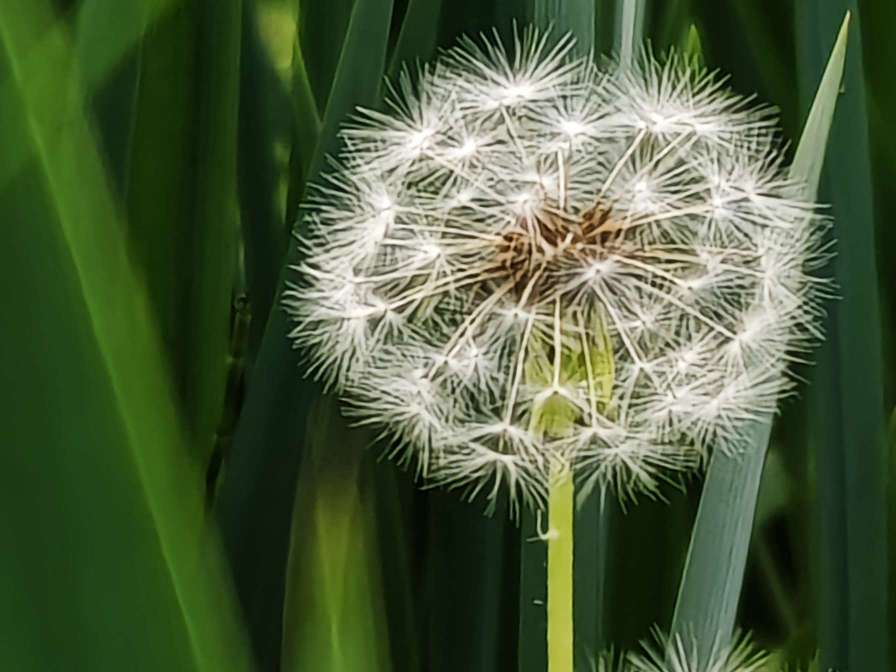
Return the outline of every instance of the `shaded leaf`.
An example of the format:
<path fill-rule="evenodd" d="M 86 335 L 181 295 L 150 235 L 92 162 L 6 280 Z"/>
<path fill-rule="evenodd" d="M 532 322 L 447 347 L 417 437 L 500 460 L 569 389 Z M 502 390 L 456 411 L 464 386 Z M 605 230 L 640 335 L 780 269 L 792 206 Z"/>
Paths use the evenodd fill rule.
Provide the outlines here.
<path fill-rule="evenodd" d="M 256 360 L 248 381 L 247 394 L 217 501 L 217 509 L 225 548 L 232 564 L 238 591 L 262 667 L 275 668 L 280 657 L 285 575 L 290 536 L 290 522 L 306 423 L 310 404 L 319 394 L 317 386 L 302 380 L 298 355 L 290 346 L 288 318 L 275 300 L 266 325 Z M 322 166 L 325 153 L 337 149 L 336 130 L 355 105 L 376 103 L 383 71 L 392 7 L 391 0 L 360 0 L 354 6 L 323 125 L 323 129 L 311 175 L 315 176 Z M 276 297 L 280 296 L 286 281 L 286 266 L 282 266 Z M 294 263 L 297 249 L 293 244 L 287 264 Z M 265 316 L 256 314 L 254 319 L 265 320 Z"/>
<path fill-rule="evenodd" d="M 3 621 L 26 631 L 1 650 L 6 669 L 29 669 L 36 663 L 46 669 L 248 670 L 250 662 L 212 530 L 205 526 L 201 472 L 189 458 L 165 358 L 144 284 L 130 262 L 120 214 L 83 109 L 83 91 L 65 31 L 53 29 L 52 11 L 42 0 L 6 2 L 0 8 L 4 94 L 0 106 L 7 116 L 9 139 L 30 145 L 10 155 L 35 157 L 23 173 L 6 166 L 0 174 L 17 177 L 2 183 L 4 216 L 11 244 L 3 245 L 4 303 L 16 318 L 4 323 L 3 368 L 20 381 L 16 387 L 4 386 L 2 407 L 16 411 L 0 425 L 5 445 L 18 447 L 3 454 L 10 463 L 1 471 L 13 480 L 2 488 L 4 514 L 16 535 L 16 550 L 3 553 L 5 575 L 15 577 L 10 601 L 3 600 Z"/>
<path fill-rule="evenodd" d="M 831 306 L 827 323 L 828 337 L 819 355 L 810 408 L 810 440 L 816 454 L 818 533 L 818 635 L 821 669 L 887 670 L 889 638 L 887 592 L 888 553 L 886 493 L 887 489 L 880 304 L 871 185 L 870 156 L 859 10 L 853 1 L 798 6 L 798 28 L 800 91 L 805 97 L 822 67 L 828 33 L 846 10 L 851 14 L 849 54 L 840 57 L 844 72 L 843 83 L 824 77 L 823 85 L 839 91 L 838 110 L 826 143 L 832 159 L 825 166 L 820 198 L 831 204 L 837 253 L 832 265 L 841 298 Z M 795 166 L 812 178 L 820 173 L 820 162 L 797 151 Z M 820 139 L 828 134 L 808 124 L 806 129 Z M 819 114 L 830 114 L 823 106 Z"/>
<path fill-rule="evenodd" d="M 673 619 L 672 632 L 682 636 L 693 636 L 698 646 L 700 660 L 707 661 L 730 643 L 740 596 L 762 471 L 773 421 L 770 416 L 754 422 L 748 427 L 750 448 L 744 454 L 733 456 L 717 451 L 712 455 L 706 477 Z M 814 199 L 826 147 L 825 141 L 831 124 L 842 75 L 847 33 L 845 22 L 833 50 L 806 124 L 791 172 L 792 176 L 805 182 L 807 199 Z"/>

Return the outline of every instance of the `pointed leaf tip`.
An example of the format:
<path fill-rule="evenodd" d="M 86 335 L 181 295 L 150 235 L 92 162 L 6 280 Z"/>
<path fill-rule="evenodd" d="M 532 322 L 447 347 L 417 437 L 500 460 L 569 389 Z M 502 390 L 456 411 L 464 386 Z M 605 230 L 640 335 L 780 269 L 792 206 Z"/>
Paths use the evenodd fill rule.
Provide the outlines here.
<path fill-rule="evenodd" d="M 843 20 L 805 124 L 790 170 L 791 177 L 803 182 L 806 187 L 806 198 L 813 199 L 816 195 L 829 134 L 844 71 L 848 38 L 848 28 L 852 12 L 847 11 Z"/>

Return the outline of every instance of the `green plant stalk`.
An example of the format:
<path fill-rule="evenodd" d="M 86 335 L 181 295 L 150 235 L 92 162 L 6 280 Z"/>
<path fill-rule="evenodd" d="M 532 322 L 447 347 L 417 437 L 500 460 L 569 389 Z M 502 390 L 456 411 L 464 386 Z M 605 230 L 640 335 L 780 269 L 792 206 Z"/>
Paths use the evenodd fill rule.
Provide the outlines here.
<path fill-rule="evenodd" d="M 546 576 L 546 667 L 551 672 L 569 672 L 573 671 L 576 642 L 574 587 L 575 575 L 574 537 L 575 529 L 575 486 L 570 464 L 558 460 L 552 467 L 549 485 L 548 508 L 548 532 L 544 536 L 539 530 L 539 537 L 547 541 Z M 593 404 L 592 413 L 611 400 L 614 375 L 612 344 L 602 316 L 597 316 L 591 324 L 590 334 L 575 345 L 563 345 L 560 327 L 560 301 L 555 304 L 553 340 L 549 343 L 541 339 L 530 339 L 525 356 L 525 378 L 527 383 L 545 386 L 559 383 L 586 386 Z M 582 419 L 580 410 L 561 397 L 553 395 L 533 406 L 529 423 L 530 431 L 537 436 L 562 437 L 575 430 L 575 423 Z M 594 602 L 600 593 L 596 591 L 589 596 Z M 590 644 L 592 637 L 583 638 Z"/>
<path fill-rule="evenodd" d="M 569 469 L 565 465 L 556 468 L 550 487 L 548 510 L 549 514 L 549 527 L 547 543 L 547 626 L 548 672 L 572 672 L 574 665 L 573 576 L 574 522 L 574 483 Z"/>

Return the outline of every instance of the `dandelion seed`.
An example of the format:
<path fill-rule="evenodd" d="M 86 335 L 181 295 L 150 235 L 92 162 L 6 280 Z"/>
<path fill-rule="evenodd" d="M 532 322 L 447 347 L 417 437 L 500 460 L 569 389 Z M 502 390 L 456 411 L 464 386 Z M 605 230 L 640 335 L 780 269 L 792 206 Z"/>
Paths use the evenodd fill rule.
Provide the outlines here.
<path fill-rule="evenodd" d="M 641 643 L 639 650 L 623 654 L 611 650 L 591 659 L 591 672 L 785 672 L 783 668 L 766 652 L 757 647 L 747 634 L 739 633 L 734 636 L 730 645 L 723 647 L 707 660 L 698 659 L 698 642 L 693 637 L 676 635 L 671 637 L 654 628 L 652 638 Z"/>
<path fill-rule="evenodd" d="M 771 111 L 726 89 L 723 80 L 673 56 L 659 62 L 646 53 L 634 65 L 597 67 L 590 58 L 573 58 L 571 41 L 528 30 L 508 50 L 495 38 L 464 42 L 389 90 L 388 112 L 361 111 L 345 128 L 343 149 L 308 201 L 300 245 L 303 256 L 285 296 L 294 344 L 308 353 L 308 371 L 344 397 L 354 418 L 380 427 L 395 443 L 394 455 L 433 483 L 446 484 L 543 507 L 552 471 L 563 464 L 588 487 L 611 488 L 622 496 L 656 491 L 661 484 L 704 462 L 708 450 L 741 451 L 744 424 L 775 409 L 779 398 L 792 388 L 785 369 L 817 341 L 825 283 L 810 274 L 824 256 L 818 241 L 825 222 L 786 174 Z"/>
<path fill-rule="evenodd" d="M 641 652 L 627 654 L 625 664 L 621 669 L 627 672 L 764 672 L 768 670 L 769 655 L 755 646 L 749 636 L 744 634 L 737 634 L 730 645 L 718 652 L 708 661 L 699 660 L 697 642 L 692 637 L 666 636 L 655 630 L 653 641 L 643 642 Z"/>

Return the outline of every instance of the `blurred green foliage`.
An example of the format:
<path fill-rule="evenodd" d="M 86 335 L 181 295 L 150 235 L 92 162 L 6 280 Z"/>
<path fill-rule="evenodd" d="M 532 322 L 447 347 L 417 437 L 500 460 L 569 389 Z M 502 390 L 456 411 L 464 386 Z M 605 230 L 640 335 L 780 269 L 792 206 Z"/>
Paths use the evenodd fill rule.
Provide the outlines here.
<path fill-rule="evenodd" d="M 536 20 L 593 40 L 598 52 L 619 48 L 624 2 L 593 0 L 3 0 L 0 6 L 0 220 L 8 236 L 0 250 L 0 390 L 0 539 L 0 670 L 466 670 L 534 669 L 538 627 L 524 607 L 542 580 L 530 543 L 535 521 L 515 525 L 503 509 L 484 517 L 482 502 L 460 502 L 454 493 L 418 490 L 411 475 L 378 458 L 367 433 L 346 430 L 334 403 L 301 377 L 276 298 L 302 193 L 337 145 L 335 130 L 355 105 L 377 105 L 383 74 L 428 57 L 460 35 Z M 896 469 L 883 422 L 896 408 L 896 267 L 885 253 L 896 248 L 896 132 L 895 5 L 887 0 L 840 1 L 670 0 L 638 3 L 637 26 L 658 52 L 677 44 L 700 50 L 705 64 L 731 74 L 730 86 L 779 105 L 785 138 L 797 139 L 843 12 L 853 10 L 848 66 L 819 195 L 834 214 L 841 255 L 833 267 L 843 297 L 832 310 L 828 342 L 801 398 L 786 401 L 773 427 L 737 621 L 789 661 L 808 661 L 820 646 L 822 663 L 865 672 L 886 672 L 885 647 L 896 662 L 896 633 L 886 611 L 896 598 L 896 567 L 886 539 L 894 539 L 896 499 L 885 481 Z M 587 648 L 630 648 L 655 623 L 669 627 L 700 491 L 696 481 L 664 502 L 638 502 L 624 511 L 587 504 L 577 518 L 577 640 Z"/>

